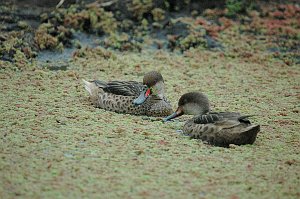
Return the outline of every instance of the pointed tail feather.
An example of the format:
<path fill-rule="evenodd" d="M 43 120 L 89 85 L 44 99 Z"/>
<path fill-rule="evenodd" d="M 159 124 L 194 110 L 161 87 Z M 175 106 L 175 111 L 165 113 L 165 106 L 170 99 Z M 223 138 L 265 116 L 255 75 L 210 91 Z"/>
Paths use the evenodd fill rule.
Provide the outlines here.
<path fill-rule="evenodd" d="M 85 89 L 89 92 L 90 95 L 92 95 L 92 91 L 93 87 L 94 86 L 92 82 L 87 81 L 83 79 L 81 80 L 83 81 L 85 85 L 84 84 Z"/>
<path fill-rule="evenodd" d="M 252 123 L 247 119 L 250 117 L 257 116 L 255 115 L 244 115 L 246 116 L 242 116 L 238 118 L 238 121 L 250 124 Z"/>

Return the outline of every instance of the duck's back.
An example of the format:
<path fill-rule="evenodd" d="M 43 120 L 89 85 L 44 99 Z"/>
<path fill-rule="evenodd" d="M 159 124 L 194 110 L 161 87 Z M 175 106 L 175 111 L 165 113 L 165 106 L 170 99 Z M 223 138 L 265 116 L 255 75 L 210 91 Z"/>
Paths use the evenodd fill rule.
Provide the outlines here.
<path fill-rule="evenodd" d="M 240 113 L 236 112 L 211 112 L 206 114 L 195 116 L 193 119 L 194 123 L 199 124 L 203 124 L 214 123 L 219 121 L 228 120 L 238 120 L 243 116 Z"/>

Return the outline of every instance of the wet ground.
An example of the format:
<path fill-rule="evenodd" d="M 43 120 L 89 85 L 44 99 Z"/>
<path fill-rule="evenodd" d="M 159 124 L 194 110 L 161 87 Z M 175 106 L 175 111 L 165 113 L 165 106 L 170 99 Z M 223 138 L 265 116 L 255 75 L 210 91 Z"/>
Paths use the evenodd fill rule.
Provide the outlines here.
<path fill-rule="evenodd" d="M 72 37 L 60 37 L 58 32 L 67 34 L 70 29 L 64 30 L 59 23 L 45 29 L 41 28 L 42 20 L 38 21 L 37 27 L 42 33 L 46 31 L 52 41 L 59 41 L 50 44 L 37 39 L 36 30 L 18 29 L 6 30 L 2 22 L 0 73 L 1 88 L 0 99 L 1 114 L 0 125 L 1 138 L 0 151 L 0 198 L 71 198 L 75 197 L 136 198 L 299 198 L 300 166 L 300 130 L 299 126 L 300 96 L 299 42 L 299 26 L 296 22 L 299 18 L 299 6 L 295 4 L 287 5 L 277 4 L 273 7 L 266 8 L 261 5 L 259 15 L 255 12 L 237 15 L 237 19 L 223 15 L 215 20 L 209 18 L 222 10 L 206 10 L 206 15 L 186 16 L 166 25 L 164 21 L 158 21 L 166 27 L 153 32 L 153 21 L 149 20 L 145 31 L 139 21 L 135 25 L 137 32 L 119 31 L 124 25 L 116 24 L 117 33 L 103 33 L 98 29 L 90 29 L 99 33 L 77 30 L 73 22 Z M 165 79 L 167 96 L 175 109 L 179 97 L 184 93 L 190 91 L 201 91 L 206 93 L 211 101 L 214 111 L 239 111 L 245 114 L 254 114 L 253 122 L 262 126 L 254 145 L 236 146 L 229 148 L 214 147 L 182 135 L 180 130 L 187 116 L 173 122 L 164 124 L 159 119 L 113 113 L 92 107 L 89 101 L 81 79 L 120 80 L 141 80 L 144 73 L 152 70 L 159 70 Z M 72 15 L 81 16 L 84 9 L 76 8 Z M 105 14 L 113 28 L 111 16 Z M 255 17 L 256 25 L 250 22 Z M 264 24 L 269 24 L 269 29 L 264 28 Z M 44 44 L 48 48 L 40 49 Z M 172 11 L 166 18 L 173 15 Z M 95 13 L 102 12 L 96 9 Z"/>

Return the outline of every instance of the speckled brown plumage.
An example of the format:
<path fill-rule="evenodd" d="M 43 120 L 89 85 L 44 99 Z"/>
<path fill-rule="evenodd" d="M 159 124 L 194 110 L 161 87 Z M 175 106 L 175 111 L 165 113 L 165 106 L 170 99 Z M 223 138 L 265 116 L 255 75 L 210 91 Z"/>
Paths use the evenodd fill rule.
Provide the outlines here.
<path fill-rule="evenodd" d="M 170 104 L 165 97 L 162 98 L 155 95 L 151 95 L 147 98 L 143 104 L 137 106 L 133 104 L 133 100 L 138 97 L 140 93 L 146 86 L 141 83 L 133 81 L 116 81 L 106 82 L 97 80 L 89 82 L 84 80 L 86 90 L 89 92 L 91 100 L 95 107 L 101 108 L 106 110 L 113 111 L 119 113 L 124 113 L 136 115 L 144 115 L 157 117 L 161 117 L 166 116 L 173 112 L 172 108 Z M 149 75 L 144 75 L 149 78 Z M 149 80 L 154 84 L 152 80 Z"/>

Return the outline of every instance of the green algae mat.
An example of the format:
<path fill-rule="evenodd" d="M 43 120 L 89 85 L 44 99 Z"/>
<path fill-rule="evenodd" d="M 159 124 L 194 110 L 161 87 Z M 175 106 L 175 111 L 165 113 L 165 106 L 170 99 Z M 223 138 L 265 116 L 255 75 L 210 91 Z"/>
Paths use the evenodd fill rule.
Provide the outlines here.
<path fill-rule="evenodd" d="M 97 52 L 104 49 L 92 50 L 85 58 L 78 58 L 71 62 L 67 71 L 54 71 L 30 67 L 26 70 L 12 70 L 10 66 L 0 71 L 1 85 L 1 157 L 0 161 L 1 189 L 1 198 L 155 198 L 220 198 L 299 198 L 300 159 L 299 152 L 299 94 L 300 78 L 298 66 L 286 66 L 272 59 L 257 59 L 259 63 L 224 57 L 219 52 L 192 51 L 183 55 L 177 55 L 160 51 L 139 53 L 118 53 L 110 52 L 110 58 L 102 56 Z M 93 108 L 90 104 L 81 79 L 104 79 L 141 80 L 144 72 L 154 69 L 160 71 L 164 76 L 167 89 L 167 95 L 175 108 L 180 95 L 188 91 L 201 91 L 207 93 L 215 110 L 220 111 L 230 110 L 257 115 L 252 121 L 261 125 L 261 130 L 254 145 L 236 146 L 229 148 L 212 147 L 197 140 L 192 140 L 178 133 L 186 118 L 163 124 L 160 120 L 138 116 L 125 115 Z"/>
<path fill-rule="evenodd" d="M 120 23 L 116 12 L 108 12 L 96 3 L 83 8 L 73 7 L 40 17 L 42 22 L 33 35 L 25 31 L 26 23 L 18 23 L 19 31 L 6 32 L 11 26 L 0 25 L 0 157 L 0 198 L 227 198 L 231 199 L 246 198 L 300 198 L 300 101 L 299 22 L 300 12 L 298 5 L 288 5 L 262 6 L 260 11 L 251 11 L 232 19 L 235 12 L 241 12 L 234 1 L 228 1 L 227 9 L 206 9 L 201 16 L 195 11 L 192 16 L 170 19 L 171 14 L 157 7 L 150 1 L 130 1 L 130 11 L 137 22 L 128 20 Z M 158 118 L 120 114 L 95 108 L 91 104 L 82 80 L 129 80 L 142 81 L 143 75 L 152 70 L 157 70 L 163 75 L 166 87 L 166 95 L 175 110 L 179 96 L 187 92 L 198 91 L 205 92 L 210 99 L 213 111 L 237 111 L 249 115 L 256 115 L 250 120 L 255 124 L 261 124 L 261 131 L 253 145 L 236 146 L 232 144 L 229 148 L 215 147 L 183 135 L 180 131 L 184 123 L 191 116 L 185 116 L 165 124 Z M 108 34 L 93 47 L 84 47 L 83 42 L 70 40 L 81 27 L 99 33 Z M 72 44 L 77 48 L 68 59 L 61 60 L 48 53 L 48 62 L 35 58 L 42 49 L 62 50 Z M 149 36 L 152 28 L 156 29 L 162 37 Z M 142 18 L 147 13 L 153 14 L 153 21 Z M 112 33 L 126 28 L 134 31 Z M 165 34 L 165 30 L 178 32 Z M 173 23 L 164 24 L 168 20 Z"/>

